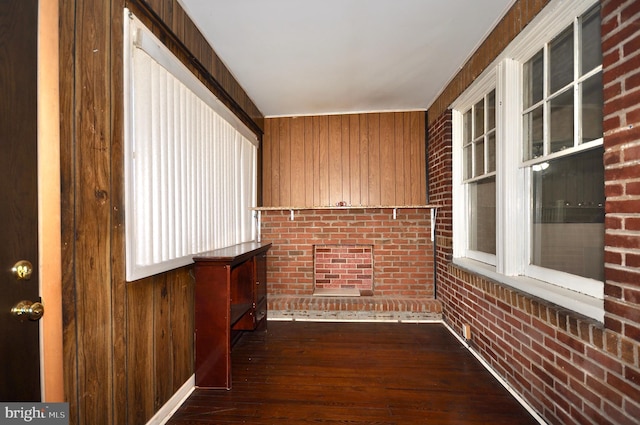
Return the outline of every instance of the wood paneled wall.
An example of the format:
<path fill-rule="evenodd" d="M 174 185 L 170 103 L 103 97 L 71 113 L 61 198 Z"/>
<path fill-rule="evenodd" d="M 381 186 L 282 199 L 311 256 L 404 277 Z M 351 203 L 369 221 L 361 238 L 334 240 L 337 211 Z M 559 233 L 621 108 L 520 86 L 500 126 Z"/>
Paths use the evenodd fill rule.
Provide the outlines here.
<path fill-rule="evenodd" d="M 417 205 L 427 203 L 425 153 L 425 112 L 420 112 L 383 113 L 275 118 L 265 118 L 265 132 L 263 142 L 263 206 L 328 206 L 343 201 L 350 205 Z"/>
<path fill-rule="evenodd" d="M 237 105 L 248 105 L 241 90 L 220 63 L 206 61 L 215 56 L 175 0 L 155 0 L 151 2 L 119 0 L 60 0 L 60 118 L 61 144 L 63 340 L 65 399 L 70 403 L 70 424 L 111 424 L 124 425 L 145 424 L 194 373 L 194 283 L 189 266 L 133 282 L 125 281 L 123 111 L 123 21 L 123 7 L 130 6 L 139 18 L 146 20 L 171 49 L 192 48 L 202 63 L 190 64 L 190 68 L 202 71 L 213 67 L 209 74 L 199 76 L 211 85 L 222 87 Z M 175 50 L 179 58 L 189 58 L 189 51 Z M 249 106 L 243 117 L 260 114 Z M 256 115 L 255 128 L 262 118 Z M 223 76 L 222 82 L 216 81 L 217 75 Z"/>

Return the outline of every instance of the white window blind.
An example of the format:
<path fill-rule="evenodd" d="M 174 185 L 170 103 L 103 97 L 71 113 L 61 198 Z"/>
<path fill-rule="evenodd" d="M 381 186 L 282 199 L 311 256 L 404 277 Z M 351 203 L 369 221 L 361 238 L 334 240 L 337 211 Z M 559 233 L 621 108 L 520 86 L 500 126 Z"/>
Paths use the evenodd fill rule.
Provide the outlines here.
<path fill-rule="evenodd" d="M 250 208 L 256 206 L 257 140 L 254 134 L 232 113 L 139 21 L 125 9 L 125 55 L 124 66 L 125 88 L 125 166 L 126 270 L 127 280 L 131 281 L 189 264 L 194 254 L 255 239 L 255 225 Z"/>

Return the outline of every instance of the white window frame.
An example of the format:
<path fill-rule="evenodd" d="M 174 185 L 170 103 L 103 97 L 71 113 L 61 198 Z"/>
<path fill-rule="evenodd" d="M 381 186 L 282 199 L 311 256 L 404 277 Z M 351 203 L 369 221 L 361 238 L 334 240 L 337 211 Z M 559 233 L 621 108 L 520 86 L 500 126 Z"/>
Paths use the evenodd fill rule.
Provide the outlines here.
<path fill-rule="evenodd" d="M 460 160 L 454 160 L 454 176 L 459 178 L 459 182 L 454 181 L 454 199 L 456 199 L 456 189 L 460 190 L 459 196 L 464 198 L 464 215 L 462 209 L 454 209 L 454 215 L 459 221 L 454 220 L 454 228 L 464 229 L 464 233 L 465 237 L 460 244 L 454 244 L 454 249 L 458 247 L 461 256 L 496 266 L 496 255 L 480 251 L 468 249 L 468 242 L 466 237 L 470 232 L 468 215 L 466 205 L 468 205 L 470 184 L 480 181 L 485 178 L 491 176 L 497 176 L 497 172 L 484 173 L 480 178 L 476 177 L 469 178 L 465 182 L 463 177 L 464 173 L 463 143 L 462 136 L 464 129 L 463 117 L 465 112 L 482 100 L 495 88 L 495 79 L 492 72 L 481 83 L 474 86 L 472 90 L 467 92 L 464 104 L 468 106 L 459 110 L 454 110 L 453 119 L 453 131 L 454 135 L 460 135 L 456 141 L 460 144 L 455 148 L 460 156 Z M 496 92 L 496 109 L 497 107 L 497 94 Z M 485 123 L 486 121 L 486 110 L 485 112 Z M 498 150 L 496 145 L 496 156 Z M 496 137 L 498 130 L 496 127 Z"/>
<path fill-rule="evenodd" d="M 530 197 L 531 183 L 529 170 L 532 165 L 568 153 L 589 149 L 602 144 L 602 139 L 586 143 L 563 152 L 534 160 L 522 162 L 522 79 L 524 63 L 581 15 L 598 2 L 591 0 L 575 0 L 569 1 L 553 0 L 452 105 L 453 144 L 452 148 L 453 162 L 453 262 L 460 266 L 602 322 L 604 318 L 604 282 L 582 277 L 529 264 L 531 218 Z M 467 250 L 467 198 L 467 184 L 463 182 L 462 117 L 466 111 L 495 87 L 496 94 L 496 256 Z M 509 144 L 505 141 L 519 141 Z"/>

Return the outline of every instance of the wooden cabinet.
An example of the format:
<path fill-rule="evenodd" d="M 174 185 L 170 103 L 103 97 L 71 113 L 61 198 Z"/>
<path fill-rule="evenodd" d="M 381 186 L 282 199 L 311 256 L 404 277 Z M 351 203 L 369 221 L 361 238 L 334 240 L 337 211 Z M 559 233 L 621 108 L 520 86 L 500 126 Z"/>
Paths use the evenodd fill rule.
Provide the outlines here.
<path fill-rule="evenodd" d="M 195 297 L 195 343 L 196 347 L 195 370 L 196 387 L 231 389 L 231 362 L 230 353 L 233 341 L 242 331 L 265 330 L 267 315 L 266 288 L 266 270 L 267 252 L 271 245 L 253 242 L 249 242 L 204 253 L 194 257 L 196 284 Z"/>

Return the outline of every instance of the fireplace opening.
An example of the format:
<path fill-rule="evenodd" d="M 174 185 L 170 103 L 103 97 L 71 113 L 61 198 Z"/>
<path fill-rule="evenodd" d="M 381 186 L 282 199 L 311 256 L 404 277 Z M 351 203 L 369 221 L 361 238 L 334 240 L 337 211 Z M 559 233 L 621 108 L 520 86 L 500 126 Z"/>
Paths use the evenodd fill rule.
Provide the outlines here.
<path fill-rule="evenodd" d="M 314 245 L 314 295 L 325 296 L 362 296 L 373 295 L 373 245 Z"/>

